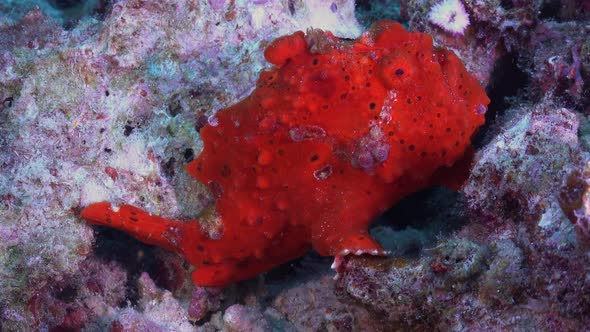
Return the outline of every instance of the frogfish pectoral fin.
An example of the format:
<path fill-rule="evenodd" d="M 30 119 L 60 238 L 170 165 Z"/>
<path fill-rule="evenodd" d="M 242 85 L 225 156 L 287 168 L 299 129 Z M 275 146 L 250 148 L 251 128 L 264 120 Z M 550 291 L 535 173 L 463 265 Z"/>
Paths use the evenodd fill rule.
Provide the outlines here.
<path fill-rule="evenodd" d="M 109 202 L 102 202 L 92 204 L 82 210 L 81 215 L 84 219 L 93 224 L 115 228 L 126 232 L 141 241 L 145 243 L 162 247 L 170 251 L 181 253 L 180 243 L 181 237 L 182 227 L 184 223 L 167 219 L 152 215 L 145 211 L 130 205 L 123 205 L 119 207 L 113 207 Z"/>

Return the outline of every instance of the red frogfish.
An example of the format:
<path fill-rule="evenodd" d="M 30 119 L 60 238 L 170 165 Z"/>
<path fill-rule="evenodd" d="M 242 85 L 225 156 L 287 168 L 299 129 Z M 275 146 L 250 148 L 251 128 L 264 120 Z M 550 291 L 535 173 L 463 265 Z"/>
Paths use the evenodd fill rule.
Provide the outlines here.
<path fill-rule="evenodd" d="M 425 34 L 407 31 L 398 23 L 381 20 L 356 40 L 341 40 L 330 33 L 317 30 L 305 34 L 300 31 L 278 38 L 265 49 L 264 56 L 274 66 L 260 74 L 255 90 L 242 101 L 218 112 L 215 120 L 201 129 L 204 151 L 185 167 L 188 173 L 209 187 L 215 199 L 214 204 L 199 220 L 183 222 L 158 217 L 130 205 L 113 206 L 107 202 L 91 204 L 80 215 L 90 223 L 112 227 L 125 231 L 142 241 L 180 254 L 196 267 L 191 278 L 196 285 L 220 287 L 249 278 L 303 255 L 312 248 L 322 255 L 336 256 L 335 266 L 348 254 L 386 255 L 388 253 L 368 234 L 368 226 L 373 219 L 407 195 L 431 185 L 439 169 L 452 166 L 469 149 L 471 137 L 482 124 L 489 100 L 481 86 L 453 52 L 434 46 L 431 37 Z M 213 237 L 200 224 L 204 218 L 220 220 L 219 232 Z"/>

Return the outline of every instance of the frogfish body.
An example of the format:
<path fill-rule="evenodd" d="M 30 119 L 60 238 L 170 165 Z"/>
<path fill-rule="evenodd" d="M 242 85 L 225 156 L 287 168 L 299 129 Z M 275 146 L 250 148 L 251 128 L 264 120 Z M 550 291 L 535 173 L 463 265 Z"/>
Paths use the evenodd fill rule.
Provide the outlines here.
<path fill-rule="evenodd" d="M 265 49 L 265 58 L 275 67 L 262 73 L 252 94 L 237 104 L 218 112 L 214 121 L 201 129 L 204 151 L 186 167 L 188 173 L 211 188 L 215 202 L 204 218 L 221 221 L 216 237 L 205 231 L 199 220 L 180 222 L 154 216 L 136 207 L 125 205 L 116 208 L 105 202 L 92 204 L 82 211 L 82 217 L 94 224 L 105 225 L 126 231 L 140 240 L 182 254 L 195 268 L 191 278 L 198 285 L 219 287 L 251 277 L 302 255 L 312 247 L 320 254 L 341 257 L 350 253 L 380 255 L 387 254 L 368 232 L 367 227 L 373 219 L 405 196 L 432 184 L 437 170 L 450 166 L 463 156 L 475 131 L 482 125 L 489 99 L 475 78 L 470 75 L 455 54 L 445 49 L 433 47 L 431 37 L 421 33 L 405 31 L 399 23 L 384 21 L 376 23 L 357 40 L 340 40 L 328 32 L 314 31 L 306 35 L 302 32 L 278 38 Z"/>

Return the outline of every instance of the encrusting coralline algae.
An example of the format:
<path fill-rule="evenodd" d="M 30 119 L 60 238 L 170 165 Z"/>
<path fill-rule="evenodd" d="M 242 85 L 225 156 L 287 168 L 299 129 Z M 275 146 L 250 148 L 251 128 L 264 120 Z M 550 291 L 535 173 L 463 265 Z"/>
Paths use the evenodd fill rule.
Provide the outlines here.
<path fill-rule="evenodd" d="M 128 0 L 85 3 L 82 11 L 45 10 L 52 4 L 39 1 L 41 10 L 32 10 L 33 1 L 0 4 L 0 330 L 148 330 L 203 331 L 252 329 L 362 331 L 425 329 L 583 330 L 588 323 L 590 285 L 587 228 L 589 127 L 588 123 L 590 48 L 582 37 L 588 34 L 589 9 L 575 0 L 545 1 L 459 1 L 470 19 L 461 36 L 429 21 L 429 14 L 440 1 L 402 0 L 397 7 L 389 1 L 242 1 L 174 0 L 165 2 Z M 436 45 L 452 49 L 486 90 L 491 100 L 484 125 L 476 136 L 472 172 L 467 161 L 458 174 L 444 173 L 441 180 L 470 176 L 461 190 L 432 189 L 402 200 L 392 212 L 384 214 L 370 232 L 394 258 L 351 256 L 339 261 L 340 280 L 332 281 L 331 261 L 312 252 L 250 280 L 219 289 L 195 287 L 190 280 L 191 267 L 179 256 L 141 244 L 115 231 L 89 227 L 79 216 L 81 208 L 98 201 L 136 205 L 154 214 L 182 220 L 193 219 L 214 201 L 217 187 L 207 188 L 187 175 L 183 166 L 200 157 L 203 147 L 199 131 L 220 118 L 212 115 L 249 95 L 260 72 L 267 68 L 262 51 L 277 37 L 313 27 L 350 39 L 357 38 L 371 23 L 380 18 L 400 20 L 409 30 L 430 33 Z M 359 136 L 349 160 L 360 170 L 369 171 L 387 157 L 387 131 L 373 129 Z M 312 169 L 312 181 L 326 181 L 337 174 L 334 167 Z M 221 218 L 211 218 L 205 231 L 212 237 L 221 236 Z M 312 52 L 327 50 L 331 44 L 313 36 Z M 375 121 L 387 121 L 393 114 L 384 103 Z M 321 134 L 316 130 L 293 131 L 295 138 Z M 98 12 L 97 16 L 76 20 L 85 10 Z M 67 13 L 54 22 L 47 15 Z"/>

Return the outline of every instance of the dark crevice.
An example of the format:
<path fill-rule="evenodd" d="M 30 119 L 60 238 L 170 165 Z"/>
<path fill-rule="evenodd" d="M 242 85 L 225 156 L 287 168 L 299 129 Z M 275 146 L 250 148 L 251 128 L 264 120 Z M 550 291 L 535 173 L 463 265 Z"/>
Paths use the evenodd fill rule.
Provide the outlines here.
<path fill-rule="evenodd" d="M 183 154 L 185 162 L 187 163 L 191 162 L 194 158 L 195 156 L 194 151 L 192 148 L 189 148 L 185 149 Z"/>
<path fill-rule="evenodd" d="M 435 246 L 441 237 L 448 237 L 468 222 L 466 215 L 465 217 L 466 204 L 462 194 L 442 187 L 434 187 L 410 195 L 403 199 L 396 205 L 381 215 L 371 227 L 370 232 L 381 244 L 386 250 L 391 250 L 394 256 L 411 259 L 420 257 L 424 249 Z"/>
<path fill-rule="evenodd" d="M 356 0 L 355 15 L 357 19 L 363 26 L 368 27 L 374 22 L 385 19 L 397 21 L 403 24 L 400 14 L 400 0 Z"/>
<path fill-rule="evenodd" d="M 511 0 L 501 0 L 500 3 L 501 7 L 507 10 L 509 10 L 513 8 L 514 6 L 513 1 Z"/>
<path fill-rule="evenodd" d="M 85 1 L 83 0 L 48 0 L 48 3 L 52 6 L 57 9 L 64 10 L 73 8 L 79 6 L 83 5 Z"/>
<path fill-rule="evenodd" d="M 371 2 L 373 1 L 369 0 L 359 0 L 357 1 L 356 2 L 357 10 L 371 11 L 370 10 L 372 9 Z"/>
<path fill-rule="evenodd" d="M 547 0 L 541 5 L 539 13 L 539 20 L 551 20 L 560 21 L 560 14 L 562 5 L 560 0 Z"/>
<path fill-rule="evenodd" d="M 386 226 L 398 231 L 410 227 L 421 230 L 433 227 L 435 223 L 443 222 L 440 226 L 446 231 L 451 231 L 456 229 L 465 224 L 464 216 L 460 213 L 463 209 L 463 204 L 460 193 L 451 190 L 446 188 L 437 186 L 423 190 L 407 196 L 394 206 L 386 211 L 378 217 L 372 225 L 372 227 L 379 226 Z"/>
<path fill-rule="evenodd" d="M 480 148 L 489 142 L 494 135 L 491 131 L 495 128 L 499 118 L 503 117 L 506 111 L 511 105 L 508 99 L 517 95 L 529 84 L 529 76 L 519 67 L 518 62 L 519 55 L 515 53 L 508 53 L 496 61 L 494 67 L 490 76 L 490 80 L 486 88 L 486 92 L 491 101 L 485 116 L 485 123 L 479 130 L 473 140 L 473 144 L 476 148 Z"/>
<path fill-rule="evenodd" d="M 100 20 L 104 20 L 112 5 L 113 0 L 45 0 L 49 5 L 60 12 L 59 16 L 62 20 L 64 30 L 71 30 L 76 27 L 79 21 L 89 16 L 93 16 Z"/>
<path fill-rule="evenodd" d="M 136 305 L 140 297 L 138 289 L 137 279 L 142 272 L 152 270 L 157 261 L 155 255 L 156 247 L 144 244 L 126 233 L 107 227 L 97 226 L 95 236 L 96 242 L 94 251 L 96 256 L 105 261 L 114 261 L 118 263 L 128 272 L 126 290 L 126 295 L 125 300 L 129 300 L 132 305 Z M 125 302 L 120 305 L 126 305 Z"/>
<path fill-rule="evenodd" d="M 66 285 L 66 286 L 59 290 L 55 297 L 57 299 L 67 303 L 70 303 L 76 299 L 78 293 L 78 289 L 73 285 Z"/>
<path fill-rule="evenodd" d="M 327 256 L 321 256 L 313 250 L 309 250 L 305 255 L 275 267 L 264 273 L 264 278 L 269 292 L 266 297 L 271 300 L 286 287 L 295 285 L 307 281 L 312 280 L 319 275 L 323 275 L 328 273 L 332 273 L 329 267 L 333 260 L 333 257 Z M 247 283 L 249 281 L 244 281 L 239 284 Z"/>

